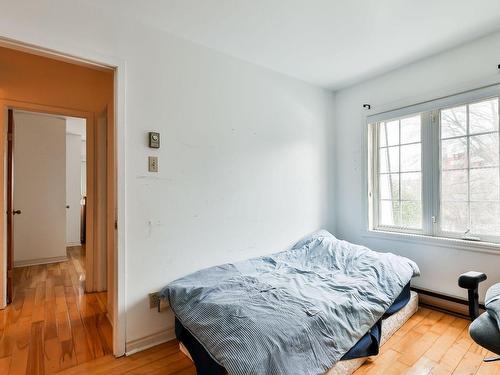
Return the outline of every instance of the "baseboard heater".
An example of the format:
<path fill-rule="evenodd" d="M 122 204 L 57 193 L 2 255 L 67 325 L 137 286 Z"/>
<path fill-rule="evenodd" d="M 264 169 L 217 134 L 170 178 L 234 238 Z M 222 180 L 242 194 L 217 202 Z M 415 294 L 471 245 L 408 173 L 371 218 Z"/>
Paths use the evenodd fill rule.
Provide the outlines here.
<path fill-rule="evenodd" d="M 424 289 L 413 287 L 411 289 L 419 294 L 419 305 L 455 315 L 462 318 L 470 319 L 468 308 L 469 303 L 468 300 Z M 479 304 L 480 309 L 484 310 L 485 308 L 484 304 Z"/>

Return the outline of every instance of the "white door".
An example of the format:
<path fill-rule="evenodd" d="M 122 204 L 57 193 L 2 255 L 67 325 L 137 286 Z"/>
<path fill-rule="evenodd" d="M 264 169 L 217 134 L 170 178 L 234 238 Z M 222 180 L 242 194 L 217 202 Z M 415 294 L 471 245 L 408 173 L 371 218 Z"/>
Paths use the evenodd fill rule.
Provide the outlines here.
<path fill-rule="evenodd" d="M 66 255 L 66 126 L 65 119 L 46 115 L 22 112 L 14 112 L 14 116 L 16 125 L 14 135 L 14 208 L 22 213 L 14 216 L 14 265 L 43 263 L 63 259 Z"/>

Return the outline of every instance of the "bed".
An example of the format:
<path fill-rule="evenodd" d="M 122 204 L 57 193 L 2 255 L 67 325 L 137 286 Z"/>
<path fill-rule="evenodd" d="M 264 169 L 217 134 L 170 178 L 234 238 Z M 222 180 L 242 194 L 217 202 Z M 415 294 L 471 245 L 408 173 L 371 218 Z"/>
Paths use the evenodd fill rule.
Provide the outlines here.
<path fill-rule="evenodd" d="M 289 250 L 240 262 L 208 268 L 171 282 L 160 293 L 167 299 L 176 317 L 176 333 L 186 351 L 193 358 L 199 374 L 325 374 L 350 374 L 360 365 L 366 356 L 377 354 L 379 346 L 416 310 L 416 295 L 410 292 L 409 285 L 411 278 L 419 275 L 419 269 L 412 260 L 389 253 L 378 253 L 361 246 L 337 239 L 331 234 L 323 230 L 304 238 Z M 365 339 L 366 346 L 359 345 Z"/>

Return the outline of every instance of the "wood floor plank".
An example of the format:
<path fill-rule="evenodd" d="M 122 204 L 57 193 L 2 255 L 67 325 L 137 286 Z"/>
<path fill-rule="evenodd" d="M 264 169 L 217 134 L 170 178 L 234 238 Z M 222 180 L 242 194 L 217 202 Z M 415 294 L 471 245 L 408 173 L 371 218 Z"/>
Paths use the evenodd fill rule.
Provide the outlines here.
<path fill-rule="evenodd" d="M 28 357 L 27 370 L 27 374 L 38 375 L 45 375 L 44 354 L 44 342 L 43 333 L 44 325 L 43 321 L 37 321 L 32 323 L 31 328 Z"/>
<path fill-rule="evenodd" d="M 437 375 L 448 374 L 452 374 L 455 369 L 458 365 L 467 352 L 472 343 L 465 336 L 469 334 L 467 328 L 463 329 L 458 337 L 451 347 L 447 350 L 440 360 L 438 365 L 432 369 L 431 374 Z"/>
<path fill-rule="evenodd" d="M 422 356 L 410 367 L 406 369 L 405 370 L 405 374 L 412 374 L 425 375 L 430 373 L 431 371 L 437 364 L 436 362 L 424 356 Z"/>
<path fill-rule="evenodd" d="M 68 309 L 70 321 L 72 335 L 75 348 L 76 359 L 79 364 L 87 362 L 95 358 L 93 352 L 89 346 L 89 340 L 86 335 L 82 320 L 79 312 L 76 303 L 68 304 Z"/>
<path fill-rule="evenodd" d="M 0 374 L 9 374 L 10 370 L 11 358 L 10 356 L 8 357 L 0 358 Z"/>
<path fill-rule="evenodd" d="M 101 303 L 107 299 L 105 291 L 99 294 L 99 300 L 95 297 L 85 298 L 84 256 L 79 256 L 79 248 L 74 248 L 66 262 L 17 268 L 14 269 L 14 285 L 13 302 L 5 309 L 0 311 L 0 375 L 22 374 L 26 375 L 55 374 L 99 358 L 107 356 L 105 362 L 113 362 L 116 360 L 110 355 L 112 348 L 112 329 L 107 317 L 106 304 Z M 82 316 L 84 316 L 87 322 L 85 326 Z"/>
<path fill-rule="evenodd" d="M 391 365 L 396 361 L 397 361 L 401 354 L 393 350 L 388 350 L 377 357 L 376 361 L 372 361 L 371 363 L 364 364 L 358 371 L 358 375 L 366 374 L 373 375 L 379 375 L 384 374 Z"/>
<path fill-rule="evenodd" d="M 477 375 L 499 375 L 500 373 L 500 361 L 495 361 L 497 362 L 482 362 L 476 374 Z M 497 355 L 493 353 L 489 352 L 488 352 L 486 356 L 487 357 L 496 357 Z"/>
<path fill-rule="evenodd" d="M 28 355 L 29 345 L 31 333 L 31 322 L 30 318 L 20 318 L 16 324 L 14 344 L 12 351 L 11 362 L 9 374 L 12 375 L 25 375 L 27 372 Z"/>
<path fill-rule="evenodd" d="M 400 355 L 399 361 L 405 364 L 410 367 L 414 365 L 427 351 L 439 337 L 439 335 L 431 331 L 428 331 L 410 345 L 403 351 L 401 357 Z"/>
<path fill-rule="evenodd" d="M 425 354 L 426 357 L 434 361 L 439 362 L 447 351 L 450 348 L 467 325 L 467 321 L 463 319 L 455 319 L 448 327 L 433 344 L 428 350 Z"/>
<path fill-rule="evenodd" d="M 53 374 L 59 372 L 61 369 L 61 365 L 60 361 L 61 357 L 61 351 L 62 351 L 60 343 L 57 337 L 53 337 L 44 341 L 44 366 L 46 374 Z"/>
<path fill-rule="evenodd" d="M 484 357 L 477 353 L 471 352 L 467 352 L 459 363 L 457 367 L 452 374 L 457 375 L 462 375 L 475 374 L 478 370 L 482 363 Z"/>
<path fill-rule="evenodd" d="M 396 375 L 403 374 L 408 370 L 408 366 L 398 361 L 397 361 L 391 365 L 385 372 L 384 375 Z M 354 375 L 358 375 L 356 371 Z"/>

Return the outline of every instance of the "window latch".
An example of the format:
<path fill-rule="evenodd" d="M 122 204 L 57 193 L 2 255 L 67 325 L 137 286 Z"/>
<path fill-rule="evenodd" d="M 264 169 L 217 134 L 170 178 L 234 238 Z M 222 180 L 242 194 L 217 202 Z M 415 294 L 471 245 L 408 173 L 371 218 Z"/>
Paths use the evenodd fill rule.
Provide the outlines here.
<path fill-rule="evenodd" d="M 474 241 L 480 241 L 482 240 L 478 237 L 469 235 L 470 231 L 470 228 L 464 232 L 464 233 L 462 237 L 463 240 Z"/>
<path fill-rule="evenodd" d="M 436 224 L 437 221 L 436 216 L 432 216 L 431 219 L 433 224 Z"/>

